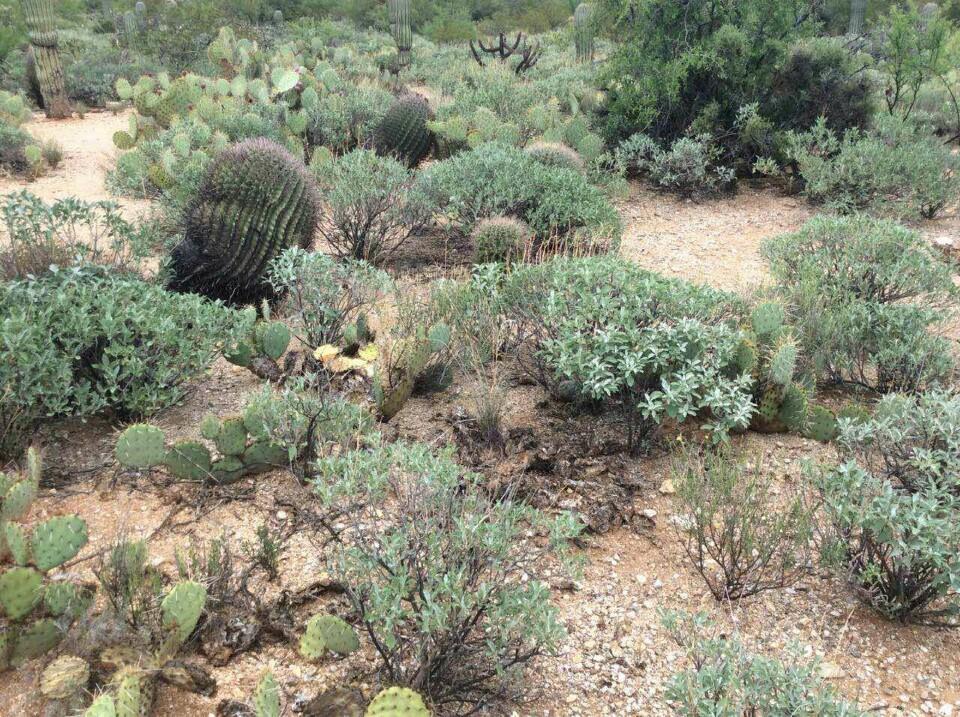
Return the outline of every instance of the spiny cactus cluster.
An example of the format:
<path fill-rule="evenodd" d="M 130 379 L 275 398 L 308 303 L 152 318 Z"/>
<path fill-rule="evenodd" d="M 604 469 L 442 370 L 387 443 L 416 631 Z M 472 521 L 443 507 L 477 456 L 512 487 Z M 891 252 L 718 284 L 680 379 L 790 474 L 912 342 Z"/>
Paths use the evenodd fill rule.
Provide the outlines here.
<path fill-rule="evenodd" d="M 301 638 L 299 648 L 302 655 L 309 659 L 315 660 L 330 652 L 340 655 L 346 655 L 358 650 L 360 645 L 356 633 L 350 625 L 337 616 L 325 614 L 314 615 L 307 623 L 305 632 Z"/>
<path fill-rule="evenodd" d="M 410 0 L 388 0 L 388 8 L 391 33 L 397 46 L 397 59 L 399 67 L 403 68 L 409 65 L 413 38 L 410 21 Z"/>
<path fill-rule="evenodd" d="M 246 476 L 288 464 L 289 456 L 285 448 L 251 436 L 260 434 L 259 417 L 251 408 L 243 415 L 221 420 L 212 415 L 205 416 L 200 424 L 201 435 L 216 447 L 216 456 L 199 440 L 182 440 L 168 446 L 163 432 L 157 427 L 147 424 L 136 424 L 129 427 L 122 433 L 115 446 L 115 457 L 123 467 L 131 469 L 147 469 L 161 467 L 180 480 L 200 482 L 209 481 L 218 484 L 231 484 Z"/>
<path fill-rule="evenodd" d="M 256 375 L 267 380 L 279 380 L 282 372 L 277 362 L 286 351 L 291 339 L 290 330 L 284 322 L 271 320 L 269 306 L 265 301 L 262 307 L 263 320 L 257 320 L 256 311 L 250 306 L 245 311 L 245 317 L 250 327 L 247 337 L 225 353 L 224 358 L 232 364 L 249 369 Z"/>
<path fill-rule="evenodd" d="M 71 116 L 71 107 L 66 93 L 64 75 L 58 48 L 58 35 L 55 23 L 54 3 L 50 0 L 20 0 L 29 33 L 29 37 L 34 56 L 34 63 L 45 112 L 49 118 L 60 119 Z"/>
<path fill-rule="evenodd" d="M 221 152 L 211 164 L 188 213 L 183 241 L 172 252 L 170 289 L 196 293 L 237 305 L 256 302 L 273 297 L 273 290 L 263 275 L 268 264 L 285 249 L 296 245 L 306 249 L 311 245 L 320 210 L 320 202 L 313 178 L 302 163 L 277 144 L 263 137 L 238 143 Z"/>
<path fill-rule="evenodd" d="M 384 356 L 385 370 L 377 372 L 374 383 L 373 396 L 379 413 L 387 421 L 398 413 L 412 394 L 417 380 L 424 374 L 433 359 L 439 356 L 449 345 L 451 338 L 451 330 L 446 324 L 436 324 L 428 330 L 424 327 L 419 327 L 414 336 L 395 342 Z"/>
<path fill-rule="evenodd" d="M 574 14 L 574 35 L 576 54 L 577 62 L 592 62 L 594 58 L 594 40 L 593 7 L 590 3 L 581 3 L 576 8 Z"/>
<path fill-rule="evenodd" d="M 368 707 L 365 713 L 365 717 L 430 717 L 430 712 L 427 708 L 421 696 L 416 692 L 408 688 L 400 687 L 390 687 L 377 694 Z"/>
<path fill-rule="evenodd" d="M 496 262 L 506 262 L 517 258 L 524 250 L 526 244 L 532 233 L 529 226 L 521 220 L 511 217 L 493 217 L 479 221 L 472 231 L 472 238 L 474 245 L 474 260 L 477 264 Z"/>
<path fill-rule="evenodd" d="M 30 448 L 27 454 L 26 470 L 22 474 L 0 473 L 0 606 L 8 628 L 0 634 L 0 670 L 18 666 L 49 651 L 59 643 L 67 627 L 89 607 L 92 597 L 88 590 L 71 582 L 50 580 L 46 574 L 75 557 L 87 542 L 87 527 L 85 522 L 75 515 L 58 516 L 38 523 L 29 531 L 17 522 L 27 516 L 37 494 L 41 473 L 41 459 L 36 449 Z"/>
<path fill-rule="evenodd" d="M 798 343 L 785 323 L 783 306 L 773 302 L 764 302 L 755 307 L 751 316 L 751 325 L 738 349 L 736 359 L 738 371 L 752 374 L 754 382 L 753 395 L 758 408 L 751 421 L 751 428 L 762 432 L 803 431 L 807 415 L 807 391 L 794 379 L 799 353 Z"/>
<path fill-rule="evenodd" d="M 583 159 L 576 150 L 560 142 L 537 141 L 531 143 L 523 149 L 526 153 L 540 163 L 546 166 L 570 169 L 582 173 L 586 167 Z"/>
<path fill-rule="evenodd" d="M 431 118 L 430 107 L 424 98 L 412 93 L 408 93 L 398 98 L 384 116 L 375 133 L 375 143 L 377 154 L 394 156 L 409 167 L 414 167 L 427 157 L 434 143 L 433 133 L 426 124 Z"/>
<path fill-rule="evenodd" d="M 125 646 L 109 647 L 99 655 L 99 662 L 114 669 L 108 690 L 93 702 L 83 717 L 142 717 L 150 714 L 157 679 L 162 678 L 165 682 L 193 691 L 209 691 L 208 677 L 199 670 L 192 670 L 176 659 L 177 654 L 196 627 L 206 603 L 207 593 L 205 586 L 193 581 L 182 581 L 173 586 L 160 603 L 161 624 L 165 634 L 157 649 L 147 653 Z"/>

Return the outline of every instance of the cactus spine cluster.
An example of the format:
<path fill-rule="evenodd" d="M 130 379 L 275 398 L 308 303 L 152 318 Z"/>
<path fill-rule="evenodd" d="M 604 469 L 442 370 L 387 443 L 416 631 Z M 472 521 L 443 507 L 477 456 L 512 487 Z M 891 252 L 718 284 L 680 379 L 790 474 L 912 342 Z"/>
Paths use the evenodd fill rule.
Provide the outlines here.
<path fill-rule="evenodd" d="M 412 394 L 417 380 L 425 373 L 431 361 L 449 346 L 451 335 L 450 328 L 444 324 L 436 324 L 429 331 L 420 326 L 413 337 L 396 342 L 391 348 L 385 360 L 387 368 L 374 382 L 373 397 L 379 413 L 386 421 L 398 413 Z"/>
<path fill-rule="evenodd" d="M 320 202 L 313 178 L 302 163 L 279 145 L 265 138 L 255 138 L 238 143 L 221 152 L 211 164 L 188 213 L 183 241 L 172 252 L 170 289 L 196 293 L 237 305 L 260 302 L 275 295 L 263 276 L 266 266 L 284 250 L 295 245 L 307 249 L 311 245 L 320 209 Z"/>
<path fill-rule="evenodd" d="M 574 14 L 574 35 L 576 54 L 577 62 L 592 62 L 594 58 L 594 40 L 593 7 L 590 3 L 581 3 L 576 8 Z"/>
<path fill-rule="evenodd" d="M 34 55 L 36 73 L 47 118 L 60 119 L 71 116 L 71 107 L 66 93 L 64 75 L 58 48 L 58 36 L 55 25 L 53 0 L 20 0 L 29 33 L 30 42 Z"/>
<path fill-rule="evenodd" d="M 409 65 L 413 38 L 410 21 L 410 0 L 388 0 L 388 7 L 391 31 L 396 44 L 398 53 L 397 57 L 399 67 L 403 68 Z"/>
<path fill-rule="evenodd" d="M 799 352 L 798 345 L 789 328 L 784 325 L 784 310 L 778 303 L 766 302 L 758 305 L 752 312 L 750 327 L 745 331 L 746 336 L 738 347 L 736 361 L 738 371 L 752 374 L 754 382 L 753 397 L 758 409 L 751 419 L 751 428 L 763 432 L 803 431 L 807 414 L 807 400 L 806 391 L 794 378 Z"/>
<path fill-rule="evenodd" d="M 251 408 L 243 415 L 221 420 L 211 415 L 205 416 L 201 422 L 201 435 L 216 447 L 216 456 L 202 442 L 194 440 L 182 440 L 168 446 L 162 430 L 148 424 L 136 424 L 129 427 L 120 435 L 115 448 L 115 457 L 123 467 L 131 469 L 146 469 L 162 467 L 175 477 L 186 481 L 231 484 L 246 476 L 288 464 L 289 458 L 286 448 L 252 436 L 260 433 L 259 418 Z"/>
<path fill-rule="evenodd" d="M 30 532 L 17 522 L 27 516 L 38 491 L 42 462 L 36 450 L 32 448 L 28 450 L 26 471 L 22 474 L 0 473 L 0 594 L 0 610 L 7 623 L 6 629 L 0 632 L 0 670 L 18 666 L 31 659 L 41 656 L 59 643 L 67 627 L 88 608 L 92 597 L 84 588 L 70 582 L 47 580 L 46 573 L 74 558 L 87 542 L 87 527 L 85 522 L 75 515 L 59 516 L 37 523 Z"/>
<path fill-rule="evenodd" d="M 393 156 L 410 167 L 415 167 L 428 155 L 434 143 L 434 136 L 428 125 L 431 115 L 428 103 L 418 95 L 410 93 L 398 98 L 391 106 L 383 118 L 375 133 L 376 152 L 382 156 Z"/>

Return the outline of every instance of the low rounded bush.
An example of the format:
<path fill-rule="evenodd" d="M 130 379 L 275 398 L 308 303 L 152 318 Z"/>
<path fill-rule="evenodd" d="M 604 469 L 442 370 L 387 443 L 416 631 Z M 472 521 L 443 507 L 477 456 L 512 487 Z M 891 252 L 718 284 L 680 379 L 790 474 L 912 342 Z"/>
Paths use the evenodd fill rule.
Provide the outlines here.
<path fill-rule="evenodd" d="M 474 245 L 474 261 L 479 264 L 497 262 L 505 262 L 517 256 L 523 249 L 530 236 L 530 229 L 524 222 L 510 217 L 495 217 L 479 221 L 472 232 L 472 238 Z"/>

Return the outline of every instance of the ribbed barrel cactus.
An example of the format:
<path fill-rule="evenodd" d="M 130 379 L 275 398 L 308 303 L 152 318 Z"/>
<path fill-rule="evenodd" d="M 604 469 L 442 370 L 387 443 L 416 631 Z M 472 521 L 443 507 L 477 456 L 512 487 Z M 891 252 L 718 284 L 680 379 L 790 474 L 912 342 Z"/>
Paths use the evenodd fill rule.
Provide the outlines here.
<path fill-rule="evenodd" d="M 401 68 L 409 65 L 412 46 L 412 33 L 410 21 L 410 0 L 388 0 L 388 6 L 391 31 L 398 50 L 398 63 Z"/>
<path fill-rule="evenodd" d="M 594 37 L 593 6 L 588 3 L 581 3 L 576 7 L 574 15 L 574 36 L 576 52 L 577 62 L 592 62 L 594 55 Z"/>
<path fill-rule="evenodd" d="M 410 93 L 402 96 L 395 101 L 383 118 L 375 133 L 375 145 L 377 153 L 381 155 L 393 156 L 410 167 L 418 165 L 429 153 L 434 143 L 434 136 L 427 123 L 432 119 L 428 103 L 421 96 Z"/>
<path fill-rule="evenodd" d="M 309 248 L 321 208 L 314 180 L 304 165 L 278 144 L 264 138 L 242 141 L 223 151 L 211 164 L 187 216 L 184 239 L 172 252 L 170 288 L 176 291 L 197 293 L 235 305 L 240 305 L 272 299 L 275 293 L 263 276 L 266 266 L 284 250 L 293 246 Z"/>
<path fill-rule="evenodd" d="M 55 27 L 54 4 L 51 0 L 20 0 L 29 33 L 30 44 L 33 50 L 36 72 L 46 114 L 49 118 L 60 119 L 71 116 L 71 107 L 66 93 L 64 75 L 58 48 L 58 34 Z"/>

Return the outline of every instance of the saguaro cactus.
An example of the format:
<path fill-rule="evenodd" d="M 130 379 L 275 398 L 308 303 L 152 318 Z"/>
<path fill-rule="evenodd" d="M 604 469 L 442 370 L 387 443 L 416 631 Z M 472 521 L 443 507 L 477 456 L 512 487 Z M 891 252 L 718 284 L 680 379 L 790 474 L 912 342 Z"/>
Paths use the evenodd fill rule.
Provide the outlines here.
<path fill-rule="evenodd" d="M 412 32 L 410 22 L 410 0 L 388 0 L 388 6 L 391 30 L 398 49 L 398 64 L 401 68 L 409 65 L 412 46 Z"/>
<path fill-rule="evenodd" d="M 578 62 L 592 62 L 594 55 L 594 40 L 593 7 L 588 3 L 581 3 L 576 8 L 574 15 L 574 36 L 576 51 L 576 58 Z"/>
<path fill-rule="evenodd" d="M 850 14 L 848 28 L 848 35 L 858 36 L 862 34 L 864 29 L 864 22 L 867 0 L 851 0 L 850 5 Z"/>
<path fill-rule="evenodd" d="M 53 8 L 55 4 L 50 0 L 20 0 L 29 32 L 29 39 L 35 55 L 36 70 L 47 116 L 54 119 L 66 118 L 72 114 L 65 88 L 64 75 L 58 49 L 58 37 L 55 25 Z"/>

